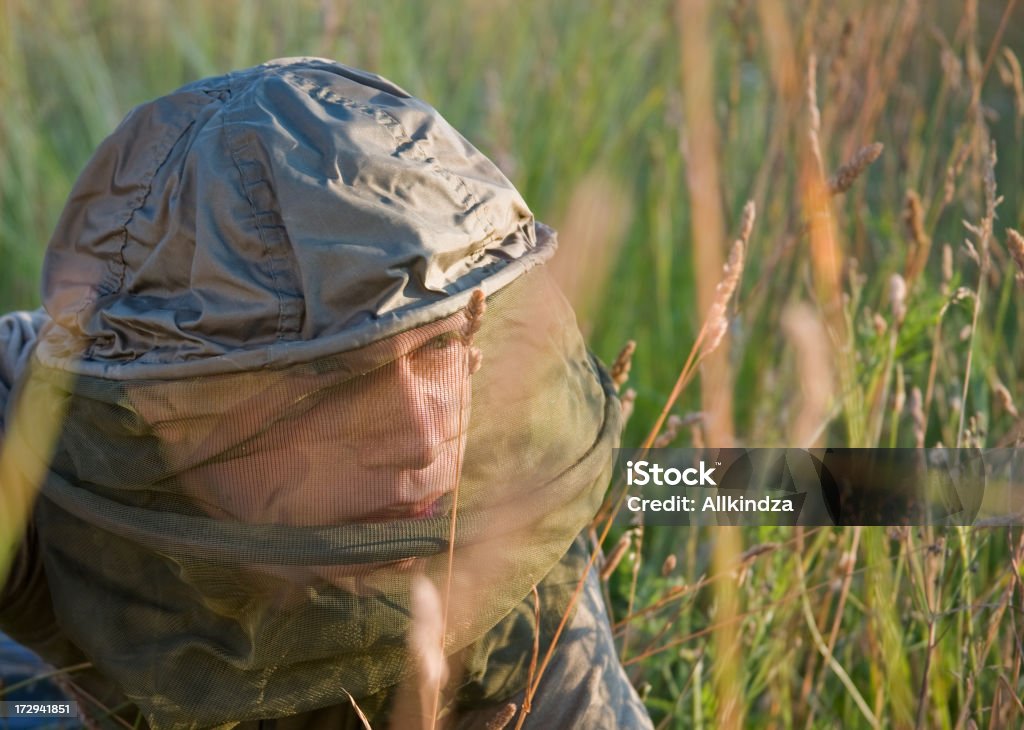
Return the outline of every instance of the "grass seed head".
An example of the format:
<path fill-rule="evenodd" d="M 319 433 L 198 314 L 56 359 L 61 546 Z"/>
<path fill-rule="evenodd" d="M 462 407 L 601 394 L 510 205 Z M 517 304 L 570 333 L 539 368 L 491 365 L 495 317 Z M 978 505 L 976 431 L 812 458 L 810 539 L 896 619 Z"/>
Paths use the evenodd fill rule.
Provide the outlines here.
<path fill-rule="evenodd" d="M 470 347 L 467 355 L 468 361 L 468 370 L 471 375 L 476 373 L 481 368 L 483 356 L 479 348 L 474 347 Z"/>
<path fill-rule="evenodd" d="M 896 273 L 891 276 L 889 282 L 889 300 L 896 326 L 902 325 L 907 311 L 906 306 L 907 289 L 905 280 L 900 274 Z"/>
<path fill-rule="evenodd" d="M 1024 283 L 1024 237 L 1017 231 L 1013 229 L 1007 229 L 1007 247 L 1018 269 L 1016 276 L 1018 282 Z"/>
<path fill-rule="evenodd" d="M 849 160 L 838 169 L 828 182 L 830 193 L 834 195 L 840 194 L 849 190 L 860 175 L 874 162 L 878 159 L 884 149 L 884 145 L 878 141 L 862 147 Z"/>
<path fill-rule="evenodd" d="M 629 340 L 619 353 L 614 362 L 611 371 L 611 377 L 616 389 L 619 389 L 628 379 L 632 364 L 632 360 L 636 347 L 636 342 L 633 340 Z"/>
<path fill-rule="evenodd" d="M 873 328 L 877 336 L 881 336 L 884 335 L 888 328 L 888 324 L 884 317 L 879 313 L 877 312 L 873 314 L 872 323 Z"/>
<path fill-rule="evenodd" d="M 1015 419 L 1019 418 L 1019 413 L 1016 407 L 1012 396 L 1009 391 L 1003 383 L 996 383 L 993 389 L 997 401 L 1002 409 L 1008 413 L 1011 417 Z"/>
<path fill-rule="evenodd" d="M 482 319 L 486 309 L 486 298 L 482 290 L 478 289 L 473 291 L 465 308 L 466 316 L 466 322 L 463 333 L 463 337 L 466 344 L 470 344 L 474 336 L 479 330 L 482 324 Z"/>
<path fill-rule="evenodd" d="M 504 730 L 512 720 L 518 710 L 518 704 L 509 702 L 493 717 L 486 723 L 485 730 Z"/>
<path fill-rule="evenodd" d="M 715 294 L 704 325 L 704 334 L 701 357 L 705 357 L 718 347 L 728 328 L 728 322 L 726 314 L 728 305 L 739 283 L 743 271 L 746 249 L 756 215 L 756 209 L 753 201 L 748 201 L 744 208 L 741 218 L 740 233 L 731 249 L 726 263 L 723 268 L 723 275 L 715 289 Z"/>
<path fill-rule="evenodd" d="M 906 194 L 903 212 L 903 220 L 910 242 L 905 268 L 905 274 L 908 281 L 912 284 L 925 267 L 931 247 L 931 239 L 925 231 L 924 208 L 918 193 L 913 190 L 908 190 Z"/>
<path fill-rule="evenodd" d="M 664 431 L 658 436 L 653 445 L 654 448 L 666 448 L 671 445 L 678 435 L 679 431 L 684 424 L 683 419 L 677 415 L 671 414 L 667 420 Z"/>

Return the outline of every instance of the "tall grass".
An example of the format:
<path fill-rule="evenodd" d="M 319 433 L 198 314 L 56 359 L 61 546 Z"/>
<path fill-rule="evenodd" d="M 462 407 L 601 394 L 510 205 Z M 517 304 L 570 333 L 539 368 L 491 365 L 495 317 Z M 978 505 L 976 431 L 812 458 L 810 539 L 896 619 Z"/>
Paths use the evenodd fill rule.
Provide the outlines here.
<path fill-rule="evenodd" d="M 731 438 L 744 445 L 896 445 L 1014 444 L 1024 429 L 1014 403 L 1024 397 L 1024 288 L 1016 278 L 1010 229 L 1024 230 L 1024 108 L 1019 59 L 1024 53 L 1024 4 L 1010 1 L 736 0 L 720 3 L 461 1 L 447 3 L 203 2 L 7 0 L 0 27 L 0 307 L 34 307 L 41 253 L 75 175 L 91 150 L 131 106 L 196 78 L 284 55 L 325 55 L 381 73 L 433 104 L 511 177 L 541 219 L 563 229 L 561 268 L 595 352 L 610 361 L 626 340 L 637 342 L 629 383 L 637 395 L 625 442 L 638 445 L 655 422 L 703 321 L 703 312 L 747 199 L 759 210 L 723 358 L 710 378 L 683 391 L 674 412 L 698 412 L 723 393 L 729 425 L 680 429 L 677 444 Z M 1008 727 L 1024 725 L 1020 613 L 1024 543 L 1015 529 L 645 529 L 642 541 L 631 534 L 617 569 L 606 572 L 625 663 L 660 727 L 767 726 Z M 878 141 L 885 151 L 851 178 L 860 151 Z M 890 297 L 890 283 L 898 273 L 905 286 L 901 296 Z M 695 9 L 706 14 L 697 34 Z"/>

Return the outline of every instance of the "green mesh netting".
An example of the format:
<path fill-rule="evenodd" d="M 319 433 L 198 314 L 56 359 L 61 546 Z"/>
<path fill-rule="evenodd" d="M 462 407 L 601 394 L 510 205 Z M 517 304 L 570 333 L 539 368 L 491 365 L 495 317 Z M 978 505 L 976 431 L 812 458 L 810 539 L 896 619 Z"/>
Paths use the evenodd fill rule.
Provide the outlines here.
<path fill-rule="evenodd" d="M 353 351 L 299 365 L 169 381 L 113 381 L 36 368 L 18 396 L 24 424 L 10 435 L 19 451 L 50 462 L 36 515 L 38 540 L 58 621 L 64 632 L 157 728 L 197 727 L 287 715 L 379 694 L 409 674 L 410 582 L 422 574 L 443 589 L 450 573 L 452 586 L 445 648 L 449 654 L 471 646 L 519 604 L 562 557 L 602 500 L 620 427 L 619 406 L 601 369 L 586 350 L 569 307 L 541 267 L 491 296 L 482 327 L 470 345 L 464 338 L 464 311 Z M 466 654 L 477 666 L 522 660 L 494 642 L 481 642 Z M 563 581 L 543 602 L 548 613 L 564 609 L 572 583 Z M 45 436 L 50 419 L 64 419 L 52 459 Z M 447 556 L 456 484 L 458 505 L 452 563 Z M 507 681 L 508 673 L 493 665 L 486 673 Z"/>

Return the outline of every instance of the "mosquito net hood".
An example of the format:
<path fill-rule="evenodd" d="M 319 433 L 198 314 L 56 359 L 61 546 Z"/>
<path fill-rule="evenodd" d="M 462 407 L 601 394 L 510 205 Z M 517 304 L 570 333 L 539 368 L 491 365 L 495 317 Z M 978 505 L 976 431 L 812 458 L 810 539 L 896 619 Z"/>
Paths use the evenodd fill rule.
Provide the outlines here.
<path fill-rule="evenodd" d="M 450 598 L 444 646 L 494 670 L 496 642 L 482 640 L 540 584 L 544 611 L 561 612 L 570 591 L 545 582 L 602 500 L 620 427 L 619 407 L 602 368 L 586 350 L 572 312 L 542 266 L 555 249 L 554 232 L 537 222 L 512 184 L 429 106 L 378 76 L 319 59 L 287 59 L 195 83 L 134 110 L 94 154 L 72 192 L 45 259 L 44 301 L 51 320 L 41 333 L 30 372 L 19 385 L 17 425 L 8 434 L 30 473 L 44 472 L 35 518 L 38 542 L 60 628 L 156 727 L 200 727 L 292 714 L 386 691 L 409 673 L 410 584 L 424 575 Z"/>

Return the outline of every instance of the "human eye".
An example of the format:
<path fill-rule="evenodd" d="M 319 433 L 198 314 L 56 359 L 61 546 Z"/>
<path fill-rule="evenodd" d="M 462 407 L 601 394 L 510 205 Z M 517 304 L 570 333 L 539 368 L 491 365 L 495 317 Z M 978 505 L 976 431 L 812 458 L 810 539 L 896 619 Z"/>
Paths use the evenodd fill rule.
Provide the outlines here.
<path fill-rule="evenodd" d="M 436 350 L 445 350 L 455 345 L 459 342 L 458 334 L 453 332 L 448 332 L 435 337 L 426 344 L 425 349 Z"/>

